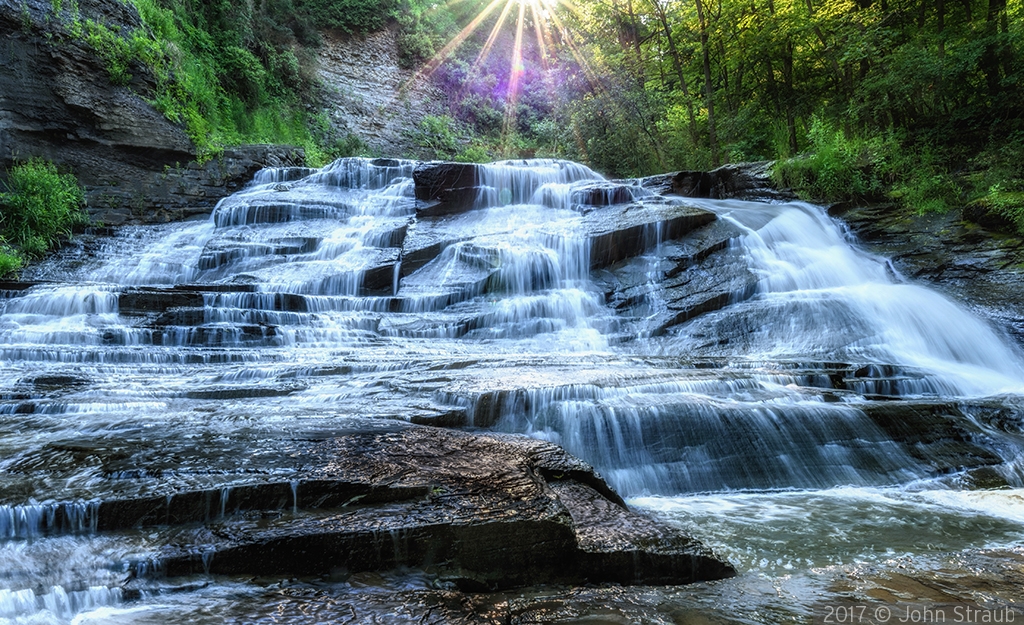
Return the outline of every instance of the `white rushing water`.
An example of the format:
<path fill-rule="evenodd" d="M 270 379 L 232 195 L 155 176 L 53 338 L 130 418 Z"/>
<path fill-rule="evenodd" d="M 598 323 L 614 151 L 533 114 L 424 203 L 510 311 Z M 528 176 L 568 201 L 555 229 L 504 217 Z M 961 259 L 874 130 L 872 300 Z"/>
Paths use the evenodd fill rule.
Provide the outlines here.
<path fill-rule="evenodd" d="M 59 279 L 0 297 L 0 605 L 0 623 L 224 622 L 304 622 L 305 597 L 334 593 L 356 606 L 390 592 L 392 613 L 405 593 L 432 592 L 429 581 L 384 579 L 376 586 L 240 579 L 126 583 L 130 562 L 147 562 L 178 537 L 174 526 L 105 533 L 98 518 L 100 501 L 205 493 L 217 522 L 231 516 L 226 495 L 236 486 L 272 481 L 293 486 L 279 514 L 303 515 L 295 495 L 303 469 L 302 444 L 382 423 L 466 414 L 471 425 L 552 440 L 593 464 L 629 502 L 715 546 L 748 578 L 693 592 L 715 606 L 721 591 L 745 622 L 776 622 L 778 599 L 739 599 L 755 574 L 780 588 L 795 578 L 824 594 L 818 575 L 845 575 L 845 567 L 969 550 L 1010 548 L 1024 540 L 1021 494 L 1024 486 L 1024 356 L 1000 330 L 934 290 L 904 279 L 883 259 L 864 252 L 820 207 L 798 202 L 785 204 L 657 198 L 634 182 L 612 183 L 582 165 L 557 160 L 509 161 L 479 167 L 463 209 L 426 217 L 414 196 L 413 161 L 343 159 L 323 169 L 287 168 L 261 171 L 251 186 L 220 203 L 208 220 L 123 228 L 80 255 L 57 258 L 35 269 L 37 277 Z M 665 224 L 639 226 L 603 245 L 643 255 L 596 268 L 593 243 L 622 225 L 598 220 L 606 205 L 625 205 L 615 220 L 697 204 L 739 229 L 726 249 L 709 252 L 707 268 L 665 238 Z M 658 333 L 636 330 L 629 318 L 657 319 L 670 308 L 664 283 L 695 284 L 718 270 L 753 273 L 757 288 L 730 295 L 729 304 Z M 279 620 L 272 606 L 296 610 Z"/>
<path fill-rule="evenodd" d="M 1019 346 L 956 303 L 932 289 L 902 280 L 884 260 L 854 248 L 838 223 L 818 207 L 802 203 L 773 205 L 735 201 L 704 202 L 709 209 L 743 227 L 746 233 L 738 242 L 760 280 L 758 299 L 746 306 L 724 312 L 703 323 L 717 324 L 746 323 L 754 328 L 743 344 L 752 358 L 836 358 L 916 367 L 932 374 L 931 381 L 943 395 L 990 395 L 1024 390 L 1024 361 Z M 685 340 L 667 349 L 686 349 Z"/>

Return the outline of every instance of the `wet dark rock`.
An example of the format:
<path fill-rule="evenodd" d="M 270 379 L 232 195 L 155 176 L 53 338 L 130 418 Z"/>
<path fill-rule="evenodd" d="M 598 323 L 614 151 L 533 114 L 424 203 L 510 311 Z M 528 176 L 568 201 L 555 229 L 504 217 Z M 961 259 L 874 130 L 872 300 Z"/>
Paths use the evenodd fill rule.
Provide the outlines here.
<path fill-rule="evenodd" d="M 379 248 L 367 250 L 366 256 L 360 258 L 362 266 L 355 264 L 348 268 L 329 261 L 311 260 L 298 260 L 282 263 L 269 263 L 263 267 L 235 275 L 232 280 L 245 280 L 255 284 L 274 285 L 276 291 L 306 293 L 328 293 L 370 295 L 392 295 L 400 249 L 396 248 Z"/>
<path fill-rule="evenodd" d="M 361 293 L 369 295 L 393 295 L 395 288 L 397 271 L 396 262 L 389 262 L 382 264 L 376 265 L 368 269 L 363 273 L 362 282 Z"/>
<path fill-rule="evenodd" d="M 701 226 L 713 222 L 716 218 L 713 213 L 698 208 L 681 205 L 670 205 L 629 204 L 624 206 L 617 206 L 588 214 L 584 219 L 583 230 L 590 240 L 590 261 L 592 270 L 602 268 L 627 258 L 639 255 L 661 242 L 675 239 Z"/>
<path fill-rule="evenodd" d="M 343 200 L 319 198 L 304 198 L 300 193 L 292 194 L 285 191 L 278 191 L 279 197 L 253 199 L 242 196 L 237 196 L 220 205 L 214 214 L 214 220 L 217 226 L 221 228 L 236 226 L 270 224 L 281 224 L 296 221 L 323 219 L 333 219 L 348 215 L 352 206 Z"/>
<path fill-rule="evenodd" d="M 8 291 L 11 292 L 20 292 L 25 291 L 41 284 L 45 284 L 45 282 L 35 281 L 0 281 L 0 292 Z"/>
<path fill-rule="evenodd" d="M 281 344 L 281 337 L 278 328 L 272 325 L 250 324 L 236 324 L 229 327 L 218 325 L 206 325 L 183 327 L 168 326 L 152 332 L 148 337 L 151 344 L 155 346 L 173 346 L 177 345 L 194 346 L 230 347 L 239 344 L 247 345 L 260 344 L 273 346 Z M 124 344 L 123 337 L 117 334 L 112 334 L 106 343 L 117 345 Z"/>
<path fill-rule="evenodd" d="M 701 271 L 697 280 L 676 280 L 666 285 L 666 295 L 667 307 L 671 315 L 651 333 L 655 336 L 660 335 L 670 328 L 706 313 L 722 309 L 729 305 L 751 298 L 757 292 L 758 278 L 749 271 L 741 270 L 733 274 L 720 275 L 712 271 Z M 734 264 L 728 263 L 729 268 L 735 268 Z"/>
<path fill-rule="evenodd" d="M 197 308 L 182 307 L 178 308 L 171 308 L 162 313 L 150 323 L 150 327 L 177 326 L 196 326 L 205 323 L 207 316 L 207 312 L 205 308 Z"/>
<path fill-rule="evenodd" d="M 410 422 L 415 424 L 436 427 L 457 428 L 469 425 L 469 420 L 466 409 L 462 408 L 449 408 L 447 409 L 440 409 L 432 414 L 415 415 L 410 418 Z"/>
<path fill-rule="evenodd" d="M 447 162 L 429 162 L 418 165 L 414 172 L 415 198 L 422 203 L 417 209 L 417 214 L 424 217 L 446 215 L 462 212 L 473 208 L 478 194 L 479 177 L 479 165 Z"/>
<path fill-rule="evenodd" d="M 701 315 L 750 298 L 756 292 L 758 280 L 738 254 L 728 249 L 728 242 L 741 234 L 738 228 L 728 222 L 717 220 L 696 229 L 661 247 L 659 259 L 653 266 L 647 258 L 635 258 L 612 266 L 598 276 L 597 284 L 605 290 L 605 297 L 627 323 L 626 336 L 658 336 L 675 326 Z"/>
<path fill-rule="evenodd" d="M 43 391 L 63 390 L 68 388 L 81 387 L 88 385 L 90 381 L 88 377 L 73 375 L 39 375 L 27 381 L 34 386 L 36 390 Z"/>
<path fill-rule="evenodd" d="M 633 201 L 633 195 L 627 186 L 610 182 L 597 182 L 574 190 L 571 196 L 572 205 L 581 205 L 591 207 L 597 207 L 628 203 Z"/>
<path fill-rule="evenodd" d="M 205 388 L 186 391 L 183 396 L 190 399 L 211 400 L 238 399 L 268 397 L 278 397 L 287 396 L 304 390 L 309 386 L 301 382 L 291 382 L 289 383 L 276 383 L 272 385 L 252 386 L 210 386 Z"/>
<path fill-rule="evenodd" d="M 684 269 L 701 262 L 712 254 L 726 249 L 733 241 L 744 234 L 735 224 L 728 221 L 717 219 L 713 222 L 689 232 L 684 236 L 676 240 L 674 248 L 668 259 L 676 263 L 676 267 L 665 274 L 669 279 Z"/>
<path fill-rule="evenodd" d="M 677 584 L 732 576 L 735 572 L 694 541 L 628 510 L 589 466 L 549 443 L 508 435 L 483 435 L 415 427 L 394 432 L 353 434 L 318 444 L 308 451 L 310 479 L 315 483 L 347 484 L 353 493 L 363 490 L 368 496 L 351 498 L 337 514 L 293 518 L 279 524 L 227 523 L 196 532 L 200 545 L 169 547 L 159 560 L 159 571 L 172 576 L 202 572 L 232 574 L 322 574 L 341 569 L 350 573 L 407 566 L 418 567 L 466 590 L 487 590 L 548 583 L 625 583 Z M 402 493 L 405 498 L 371 498 L 372 493 Z M 287 501 L 288 494 L 278 486 L 277 502 Z"/>
<path fill-rule="evenodd" d="M 255 285 L 247 284 L 183 284 L 169 287 L 169 290 L 187 292 L 193 291 L 203 293 L 254 293 L 258 290 Z"/>
<path fill-rule="evenodd" d="M 294 237 L 274 241 L 258 243 L 254 242 L 221 240 L 213 242 L 205 247 L 197 265 L 198 269 L 205 271 L 215 269 L 239 260 L 263 256 L 284 256 L 310 253 L 315 251 L 321 240 L 315 237 Z"/>
<path fill-rule="evenodd" d="M 771 162 L 729 164 L 710 171 L 684 171 L 641 178 L 641 185 L 654 192 L 663 195 L 678 195 L 686 197 L 720 199 L 732 198 L 755 201 L 797 199 L 791 192 L 776 189 L 771 179 Z"/>
<path fill-rule="evenodd" d="M 408 229 L 408 234 L 403 243 L 401 274 L 403 278 L 415 272 L 437 257 L 448 247 L 454 244 L 487 234 L 496 235 L 502 234 L 479 228 L 480 219 L 478 215 L 454 215 L 425 218 L 419 214 L 416 220 Z"/>
<path fill-rule="evenodd" d="M 996 452 L 1000 444 L 993 436 L 976 425 L 967 413 L 985 412 L 986 408 L 947 402 L 902 401 L 898 402 L 872 402 L 863 408 L 867 415 L 893 439 L 905 446 L 911 456 L 931 466 L 938 475 L 964 470 L 998 466 L 1005 461 Z"/>
<path fill-rule="evenodd" d="M 173 308 L 200 308 L 205 304 L 201 293 L 171 288 L 145 287 L 129 288 L 118 295 L 118 309 L 121 314 L 137 314 L 160 313 Z"/>

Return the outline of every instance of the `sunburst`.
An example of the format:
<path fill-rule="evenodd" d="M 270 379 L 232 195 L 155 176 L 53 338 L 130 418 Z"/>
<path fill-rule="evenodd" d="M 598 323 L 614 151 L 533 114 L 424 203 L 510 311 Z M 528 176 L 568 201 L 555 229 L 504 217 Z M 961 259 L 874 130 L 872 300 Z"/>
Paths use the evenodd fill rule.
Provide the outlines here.
<path fill-rule="evenodd" d="M 527 21 L 531 22 L 541 67 L 549 89 L 554 91 L 548 76 L 550 54 L 557 44 L 565 46 L 570 52 L 586 78 L 596 90 L 601 88 L 595 72 L 581 51 L 560 13 L 567 12 L 580 13 L 570 0 L 487 0 L 473 18 L 432 57 L 428 60 L 414 76 L 413 81 L 429 78 L 472 35 L 497 11 L 497 16 L 485 41 L 470 68 L 468 76 L 473 77 L 492 53 L 501 31 L 505 28 L 514 12 L 515 31 L 513 48 L 510 55 L 503 127 L 503 135 L 506 139 L 513 131 L 516 125 L 516 112 L 526 65 L 524 54 L 524 43 Z M 449 5 L 466 2 L 471 0 L 449 0 Z"/>

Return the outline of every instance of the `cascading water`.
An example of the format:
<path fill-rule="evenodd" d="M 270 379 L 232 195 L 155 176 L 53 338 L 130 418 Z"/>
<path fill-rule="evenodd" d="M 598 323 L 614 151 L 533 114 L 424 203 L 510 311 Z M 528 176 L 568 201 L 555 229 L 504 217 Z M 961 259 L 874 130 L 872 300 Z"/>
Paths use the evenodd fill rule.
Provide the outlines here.
<path fill-rule="evenodd" d="M 157 550 L 176 539 L 173 525 L 106 531 L 103 502 L 144 500 L 169 516 L 175 498 L 197 493 L 195 520 L 214 523 L 239 513 L 235 490 L 266 483 L 281 491 L 279 515 L 301 516 L 302 472 L 295 444 L 400 420 L 425 421 L 462 413 L 466 425 L 551 439 L 596 466 L 623 496 L 724 551 L 743 571 L 756 570 L 814 596 L 826 582 L 811 569 L 855 562 L 883 563 L 896 552 L 920 556 L 1014 544 L 1024 539 L 1024 518 L 1013 508 L 1024 479 L 1021 424 L 1024 359 L 1009 339 L 944 296 L 899 278 L 884 260 L 857 250 L 836 222 L 814 206 L 659 198 L 635 182 L 610 182 L 581 165 L 556 160 L 512 161 L 478 166 L 467 205 L 431 215 L 414 193 L 414 161 L 343 159 L 323 169 L 264 169 L 248 188 L 220 203 L 208 221 L 125 228 L 35 267 L 24 277 L 44 283 L 4 285 L 0 316 L 0 517 L 0 618 L 35 622 L 222 621 L 225 614 L 247 605 L 246 620 L 276 622 L 275 609 L 310 590 L 299 581 L 271 600 L 261 582 L 238 579 L 194 586 L 141 579 L 122 589 L 128 570 L 158 571 Z M 750 607 L 739 584 L 706 592 L 725 596 L 752 621 L 772 622 L 787 613 L 773 598 Z M 897 527 L 931 526 L 919 540 L 902 540 L 884 519 L 905 519 Z"/>
<path fill-rule="evenodd" d="M 932 290 L 900 279 L 883 259 L 873 257 L 852 247 L 836 223 L 826 217 L 819 208 L 799 203 L 777 206 L 731 201 L 710 206 L 726 219 L 733 220 L 747 231 L 739 242 L 758 277 L 760 297 L 750 303 L 707 317 L 697 325 L 714 324 L 727 334 L 729 324 L 757 328 L 743 338 L 745 351 L 756 358 L 816 358 L 906 366 L 926 372 L 928 384 L 898 389 L 901 394 L 984 395 L 1024 391 L 1024 362 L 1019 347 L 949 299 Z M 668 349 L 683 350 L 688 348 L 685 335 Z"/>

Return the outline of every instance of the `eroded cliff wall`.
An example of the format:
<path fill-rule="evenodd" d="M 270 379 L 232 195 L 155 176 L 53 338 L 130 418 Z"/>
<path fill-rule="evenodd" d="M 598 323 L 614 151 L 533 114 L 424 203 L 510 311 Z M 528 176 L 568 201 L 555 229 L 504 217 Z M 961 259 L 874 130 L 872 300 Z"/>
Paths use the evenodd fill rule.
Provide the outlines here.
<path fill-rule="evenodd" d="M 36 157 L 46 158 L 73 172 L 85 187 L 89 213 L 95 221 L 113 225 L 130 222 L 168 221 L 208 212 L 219 199 L 246 183 L 259 167 L 301 161 L 301 149 L 277 146 L 250 146 L 226 151 L 220 156 L 199 165 L 194 147 L 182 125 L 171 122 L 149 103 L 155 88 L 155 79 L 142 63 L 130 66 L 132 80 L 127 86 L 112 85 L 104 62 L 72 24 L 92 20 L 127 30 L 142 27 L 136 8 L 116 0 L 80 0 L 77 4 L 47 0 L 0 0 L 0 161 L 5 171 L 16 161 Z"/>
<path fill-rule="evenodd" d="M 319 77 L 322 83 L 324 111 L 337 131 L 358 137 L 374 154 L 393 157 L 398 156 L 429 157 L 419 152 L 414 138 L 421 120 L 428 115 L 443 115 L 447 110 L 445 95 L 428 77 L 400 67 L 397 34 L 393 28 L 362 36 L 350 36 L 329 32 L 323 33 L 323 44 L 318 51 Z"/>

